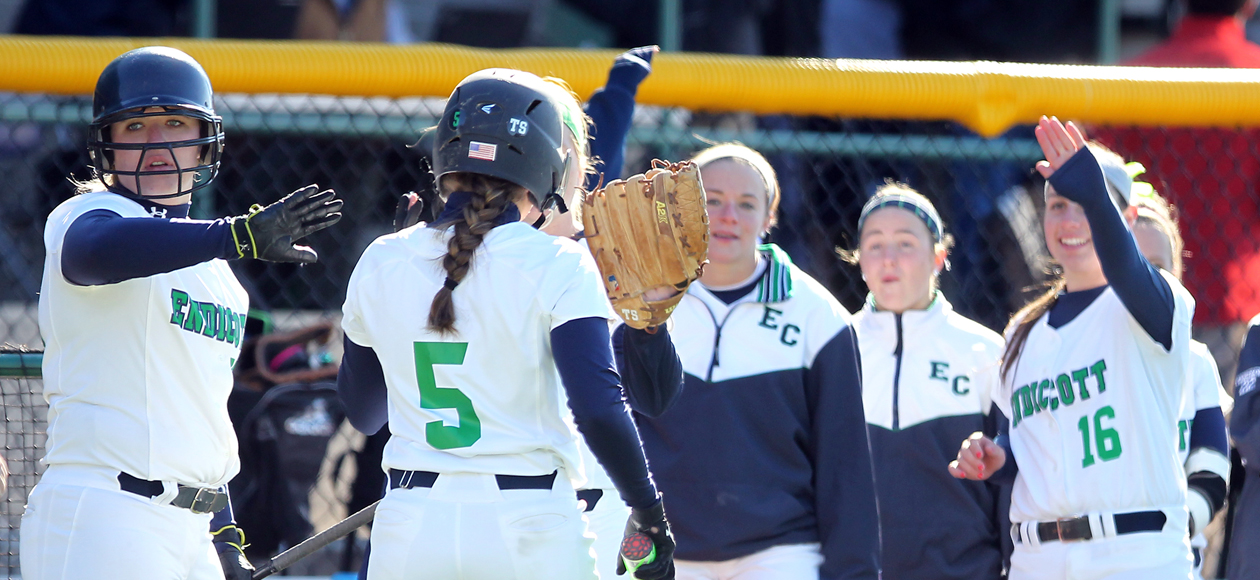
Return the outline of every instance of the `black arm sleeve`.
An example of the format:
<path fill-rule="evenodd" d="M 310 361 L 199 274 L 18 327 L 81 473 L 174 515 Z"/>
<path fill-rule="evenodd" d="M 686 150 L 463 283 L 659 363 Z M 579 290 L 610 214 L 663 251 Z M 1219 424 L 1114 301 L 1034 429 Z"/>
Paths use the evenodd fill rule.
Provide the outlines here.
<path fill-rule="evenodd" d="M 551 331 L 552 350 L 576 425 L 594 455 L 612 480 L 623 500 L 629 507 L 641 509 L 653 506 L 659 500 L 656 488 L 650 477 L 638 433 L 623 400 L 620 379 L 614 367 L 607 320 L 602 318 L 583 318 L 567 322 Z"/>
<path fill-rule="evenodd" d="M 645 416 L 654 418 L 659 416 L 671 407 L 681 393 L 684 381 L 682 365 L 665 325 L 661 325 L 654 334 L 620 325 L 613 331 L 613 346 L 617 367 L 620 372 L 628 401 L 633 410 Z"/>
<path fill-rule="evenodd" d="M 102 209 L 88 212 L 76 219 L 68 228 L 64 238 L 61 265 L 63 274 L 70 282 L 82 286 L 111 284 L 173 271 L 218 258 L 227 258 L 232 247 L 230 227 L 225 220 L 206 221 L 179 219 L 125 218 L 111 211 Z"/>
<path fill-rule="evenodd" d="M 1260 399 L 1257 395 L 1257 378 L 1260 378 L 1260 325 L 1254 324 L 1249 329 L 1240 353 L 1234 389 L 1235 402 L 1230 421 L 1229 430 L 1238 451 L 1250 472 L 1260 465 L 1260 431 L 1257 427 L 1260 422 Z"/>
<path fill-rule="evenodd" d="M 1122 216 L 1110 199 L 1100 166 L 1088 147 L 1081 149 L 1050 176 L 1049 182 L 1059 194 L 1082 206 L 1089 224 L 1094 247 L 1107 280 L 1129 312 L 1148 334 L 1167 349 L 1171 349 L 1174 301 L 1171 288 L 1156 268 L 1143 257 Z"/>
<path fill-rule="evenodd" d="M 820 569 L 820 579 L 877 578 L 879 570 L 880 530 L 871 455 L 862 399 L 859 357 L 852 327 L 846 327 L 829 341 L 816 355 L 813 365 L 805 373 L 806 389 L 812 402 L 811 415 L 812 421 L 811 448 L 814 471 L 815 499 L 823 563 Z"/>
<path fill-rule="evenodd" d="M 383 369 L 374 349 L 356 344 L 346 336 L 343 340 L 344 353 L 337 377 L 337 390 L 348 419 L 355 428 L 368 435 L 376 434 L 384 426 L 388 419 L 387 388 L 383 374 Z"/>

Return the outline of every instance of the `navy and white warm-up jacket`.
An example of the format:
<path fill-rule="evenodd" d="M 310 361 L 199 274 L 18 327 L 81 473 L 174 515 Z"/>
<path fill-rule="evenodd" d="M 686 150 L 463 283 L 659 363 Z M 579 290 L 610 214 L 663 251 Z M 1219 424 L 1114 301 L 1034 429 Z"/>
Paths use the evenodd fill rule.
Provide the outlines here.
<path fill-rule="evenodd" d="M 998 579 L 1002 570 L 1002 534 L 1009 532 L 1009 505 L 1000 500 L 1000 486 L 991 483 L 956 479 L 948 473 L 947 464 L 956 458 L 960 443 L 974 432 L 984 431 L 993 437 L 995 428 L 991 420 L 1001 414 L 992 409 L 991 397 L 998 380 L 1003 341 L 999 335 L 956 312 L 939 292 L 929 308 L 897 314 L 875 309 L 872 298 L 853 318 L 860 349 L 865 413 L 871 445 L 883 538 L 883 578 L 887 580 L 928 579 Z"/>
<path fill-rule="evenodd" d="M 682 560 L 723 561 L 749 555 L 774 546 L 818 542 L 824 557 L 820 578 L 877 578 L 879 532 L 856 349 L 848 314 L 823 286 L 792 265 L 786 254 L 771 244 L 760 247 L 768 262 L 761 280 L 749 294 L 727 305 L 699 284 L 693 284 L 671 317 L 673 339 L 685 372 L 684 388 L 673 407 L 657 418 L 636 417 L 650 466 L 664 499 L 678 544 L 676 557 Z"/>

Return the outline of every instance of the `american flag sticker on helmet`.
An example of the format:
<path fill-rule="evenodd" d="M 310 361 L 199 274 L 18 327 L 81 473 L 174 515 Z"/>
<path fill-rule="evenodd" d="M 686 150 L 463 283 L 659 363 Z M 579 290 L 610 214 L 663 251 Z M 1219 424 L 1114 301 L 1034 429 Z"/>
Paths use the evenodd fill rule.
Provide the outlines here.
<path fill-rule="evenodd" d="M 468 156 L 470 158 L 491 161 L 495 161 L 497 146 L 493 144 L 471 141 L 469 145 Z"/>

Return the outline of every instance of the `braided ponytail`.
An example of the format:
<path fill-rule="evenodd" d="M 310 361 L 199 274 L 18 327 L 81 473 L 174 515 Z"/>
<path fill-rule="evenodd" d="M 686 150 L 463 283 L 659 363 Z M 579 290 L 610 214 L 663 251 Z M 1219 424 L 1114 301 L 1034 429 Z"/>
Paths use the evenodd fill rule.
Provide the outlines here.
<path fill-rule="evenodd" d="M 468 274 L 474 254 L 501 214 L 525 194 L 526 190 L 515 184 L 498 178 L 472 173 L 452 173 L 442 177 L 440 186 L 444 196 L 456 191 L 470 192 L 471 196 L 460 217 L 448 223 L 445 227 L 454 227 L 454 232 L 447 244 L 447 253 L 442 259 L 442 265 L 447 274 L 446 282 L 433 298 L 428 319 L 428 328 L 441 334 L 455 334 L 455 313 L 453 301 L 453 290 Z"/>

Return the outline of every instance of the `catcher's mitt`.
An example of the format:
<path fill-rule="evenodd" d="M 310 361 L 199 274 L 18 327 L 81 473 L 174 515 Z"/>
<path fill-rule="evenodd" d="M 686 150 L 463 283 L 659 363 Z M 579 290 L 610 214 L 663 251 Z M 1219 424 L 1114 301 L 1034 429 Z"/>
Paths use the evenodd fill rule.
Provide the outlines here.
<path fill-rule="evenodd" d="M 688 161 L 671 164 L 656 159 L 647 173 L 611 182 L 599 191 L 587 195 L 583 215 L 585 235 L 603 278 L 606 291 L 614 308 L 629 327 L 641 329 L 664 324 L 690 284 L 699 278 L 707 261 L 709 230 L 704 191 L 697 165 Z M 655 288 L 672 289 L 678 293 L 668 298 L 652 301 L 644 293 Z"/>

